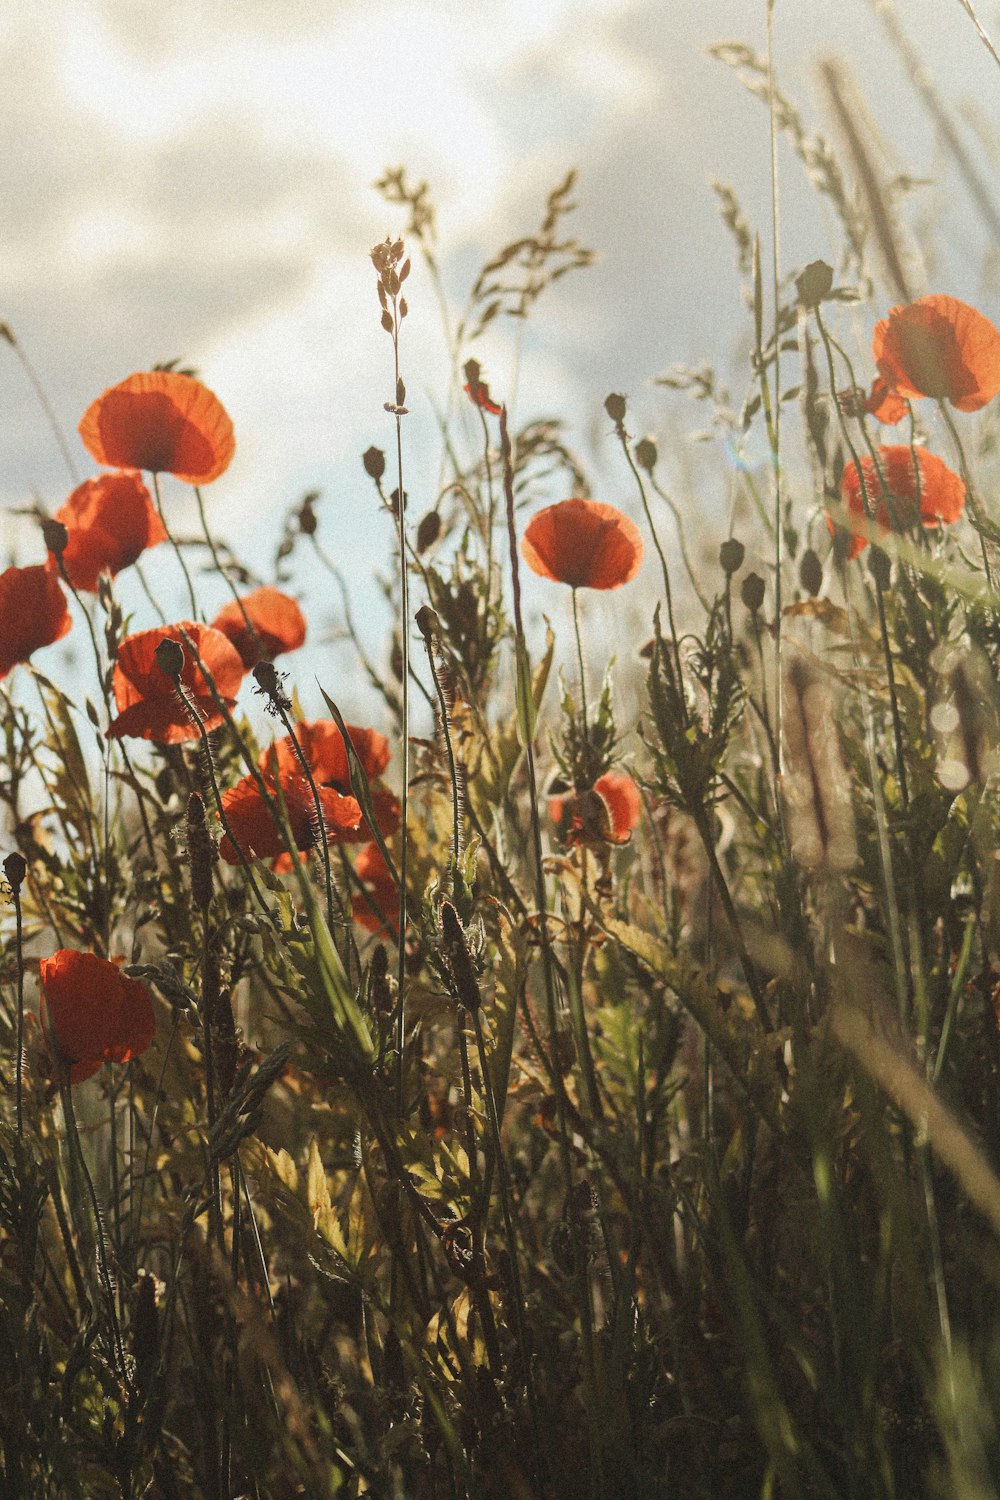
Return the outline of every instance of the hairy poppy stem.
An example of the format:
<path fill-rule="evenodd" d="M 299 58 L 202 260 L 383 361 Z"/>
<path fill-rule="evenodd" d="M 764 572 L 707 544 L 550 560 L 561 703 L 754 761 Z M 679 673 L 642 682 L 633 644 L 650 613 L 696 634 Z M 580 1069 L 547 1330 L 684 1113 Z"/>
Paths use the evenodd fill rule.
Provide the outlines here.
<path fill-rule="evenodd" d="M 874 578 L 876 601 L 892 718 L 896 768 L 902 806 L 905 812 L 909 806 L 909 791 L 901 721 L 894 665 L 886 617 L 884 591 L 881 579 L 876 574 Z M 874 519 L 872 500 L 868 492 L 860 455 L 851 437 L 847 422 L 837 396 L 837 386 L 833 354 L 834 342 L 826 327 L 818 302 L 813 309 L 826 356 L 831 398 L 838 415 L 842 435 L 848 448 L 859 479 L 866 517 L 870 525 Z M 868 437 L 867 430 L 862 420 L 862 432 L 871 455 L 883 492 L 885 487 L 880 464 Z M 845 353 L 837 347 L 845 361 L 852 390 L 855 386 L 853 369 Z"/>
<path fill-rule="evenodd" d="M 604 406 L 615 425 L 615 430 L 623 452 L 636 483 L 645 515 L 660 563 L 664 587 L 664 593 L 676 671 L 680 701 L 685 723 L 688 717 L 687 704 L 683 689 L 683 677 L 678 637 L 673 610 L 672 591 L 667 561 L 653 519 L 643 481 L 633 458 L 629 436 L 624 425 L 625 404 L 624 397 L 609 397 Z M 609 409 L 608 404 L 613 401 L 620 404 Z"/>
<path fill-rule="evenodd" d="M 236 851 L 250 887 L 262 911 L 271 919 L 272 913 L 259 887 L 249 862 L 227 819 L 216 774 L 209 735 L 199 711 L 185 689 L 178 669 L 176 673 L 168 672 L 172 678 L 178 695 L 193 725 L 197 726 L 204 755 L 205 765 L 215 804 L 224 830 Z"/>
<path fill-rule="evenodd" d="M 571 591 L 572 603 L 572 610 L 580 680 L 581 709 L 584 745 L 589 745 L 589 735 L 587 701 L 586 694 L 586 678 L 578 611 L 578 589 L 574 586 Z"/>
<path fill-rule="evenodd" d="M 71 1152 L 75 1149 L 77 1159 L 87 1190 L 94 1216 L 96 1258 L 99 1278 L 106 1301 L 112 1336 L 112 1352 L 126 1388 L 131 1391 L 132 1385 L 123 1345 L 114 1290 L 106 1255 L 106 1235 L 103 1216 L 92 1177 L 83 1152 L 72 1101 L 72 1092 L 69 1080 L 69 1065 L 64 1065 L 60 1088 Z"/>
<path fill-rule="evenodd" d="M 461 855 L 460 797 L 457 767 L 450 730 L 450 712 L 434 653 L 434 640 L 438 625 L 437 618 L 425 605 L 417 612 L 416 621 L 424 638 L 430 671 L 436 689 L 442 733 L 445 744 L 449 767 L 453 821 L 452 856 L 452 890 L 457 900 L 459 892 L 459 866 Z"/>
<path fill-rule="evenodd" d="M 300 745 L 292 722 L 279 694 L 272 695 L 268 694 L 270 702 L 275 705 L 275 710 L 288 736 L 299 764 L 308 783 L 313 800 L 323 861 L 328 925 L 335 942 L 334 899 L 335 889 L 332 874 L 327 829 L 320 796 L 311 767 Z M 337 904 L 341 920 L 346 921 L 344 905 L 337 892 Z"/>
<path fill-rule="evenodd" d="M 10 889 L 15 912 L 15 946 L 17 969 L 17 1022 L 15 1067 L 16 1125 L 18 1141 L 23 1140 L 23 1082 L 24 984 L 23 930 L 21 899 L 21 890 L 27 871 L 27 863 L 22 855 L 16 851 L 4 858 L 3 867 Z"/>

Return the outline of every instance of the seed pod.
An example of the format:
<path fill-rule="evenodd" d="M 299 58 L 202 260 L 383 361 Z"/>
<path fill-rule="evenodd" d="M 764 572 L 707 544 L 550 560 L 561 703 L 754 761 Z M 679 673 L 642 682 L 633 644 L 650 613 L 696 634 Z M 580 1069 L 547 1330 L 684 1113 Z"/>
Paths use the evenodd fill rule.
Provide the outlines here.
<path fill-rule="evenodd" d="M 761 608 L 765 598 L 766 588 L 764 578 L 752 571 L 744 578 L 741 588 L 741 597 L 745 606 L 752 614 L 756 614 Z"/>
<path fill-rule="evenodd" d="M 742 565 L 745 558 L 745 547 L 737 538 L 730 538 L 720 546 L 719 557 L 720 565 L 727 576 L 731 576 L 737 572 Z"/>
<path fill-rule="evenodd" d="M 372 445 L 363 455 L 362 460 L 366 473 L 377 483 L 384 475 L 386 464 L 384 452 Z"/>
<path fill-rule="evenodd" d="M 620 425 L 624 420 L 626 413 L 626 400 L 623 395 L 613 393 L 608 395 L 604 403 L 607 414 L 616 425 Z"/>
<path fill-rule="evenodd" d="M 816 597 L 819 593 L 822 583 L 823 572 L 822 565 L 816 552 L 810 548 L 803 555 L 800 563 L 799 572 L 800 582 L 802 586 L 812 597 Z"/>
<path fill-rule="evenodd" d="M 178 642 L 170 638 L 164 638 L 157 645 L 154 653 L 157 664 L 166 675 L 174 680 L 179 679 L 183 670 L 185 660 L 184 651 Z"/>
<path fill-rule="evenodd" d="M 418 526 L 416 538 L 416 551 L 421 554 L 436 542 L 442 530 L 442 521 L 439 513 L 436 509 L 425 513 Z"/>

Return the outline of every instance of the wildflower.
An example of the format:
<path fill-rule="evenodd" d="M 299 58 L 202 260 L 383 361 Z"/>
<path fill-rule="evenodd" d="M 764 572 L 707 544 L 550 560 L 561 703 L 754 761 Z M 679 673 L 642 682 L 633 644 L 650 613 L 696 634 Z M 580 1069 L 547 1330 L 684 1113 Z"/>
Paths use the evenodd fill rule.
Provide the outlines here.
<path fill-rule="evenodd" d="M 640 792 L 632 777 L 626 773 L 608 771 L 598 778 L 592 788 L 567 795 L 551 797 L 548 803 L 549 814 L 566 843 L 575 846 L 587 844 L 625 844 L 641 818 L 642 805 Z"/>
<path fill-rule="evenodd" d="M 53 518 L 67 529 L 67 542 L 61 554 L 62 565 L 71 584 L 77 589 L 92 592 L 97 590 L 99 576 L 103 571 L 113 576 L 136 561 L 143 551 L 165 540 L 167 534 L 149 493 L 138 472 L 127 470 L 89 480 L 78 486 Z M 56 558 L 50 554 L 49 569 L 57 572 Z"/>
<path fill-rule="evenodd" d="M 329 719 L 299 723 L 295 728 L 295 739 L 318 786 L 332 789 L 347 797 L 351 794 L 350 772 L 343 737 L 336 723 Z M 399 827 L 400 807 L 398 800 L 379 780 L 390 759 L 390 748 L 385 736 L 373 729 L 347 724 L 350 741 L 369 783 L 373 814 L 380 833 L 386 838 Z M 285 736 L 262 755 L 258 765 L 265 774 L 292 775 L 301 774 L 301 765 L 290 737 Z M 343 834 L 347 842 L 364 841 L 372 836 L 367 824 L 363 818 L 355 832 Z"/>
<path fill-rule="evenodd" d="M 243 597 L 241 601 L 231 601 L 220 611 L 212 622 L 212 627 L 225 635 L 237 649 L 246 670 L 250 670 L 263 658 L 270 660 L 279 655 L 296 649 L 305 643 L 306 623 L 300 607 L 294 599 L 272 587 L 262 587 Z"/>
<path fill-rule="evenodd" d="M 614 507 L 588 499 L 574 498 L 554 504 L 537 513 L 528 524 L 521 545 L 522 556 L 530 568 L 540 576 L 568 584 L 574 588 L 614 589 L 631 580 L 638 572 L 643 556 L 642 539 L 634 523 Z"/>
<path fill-rule="evenodd" d="M 143 984 L 122 974 L 118 965 L 89 952 L 61 948 L 50 957 L 41 960 L 39 967 L 42 989 L 42 1014 L 54 1048 L 56 1065 L 69 1069 L 69 1082 L 76 1083 L 91 1077 L 106 1062 L 126 1062 L 140 1055 L 152 1044 L 156 1030 L 151 996 Z"/>
<path fill-rule="evenodd" d="M 354 919 L 369 931 L 375 933 L 388 926 L 394 935 L 398 937 L 399 919 L 399 892 L 389 869 L 377 845 L 373 841 L 361 849 L 355 862 L 355 873 L 367 888 L 366 892 L 355 896 L 352 907 Z"/>
<path fill-rule="evenodd" d="M 913 451 L 907 444 L 878 447 L 878 470 L 870 454 L 861 458 L 860 470 L 853 461 L 846 467 L 842 481 L 842 501 L 854 524 L 849 524 L 848 559 L 857 556 L 867 544 L 868 513 L 873 516 L 875 525 L 883 531 L 902 531 L 916 520 L 918 480 L 919 470 L 919 518 L 925 529 L 956 522 L 964 511 L 966 496 L 965 484 L 940 458 L 924 449 L 916 449 L 917 465 L 915 469 Z M 833 519 L 828 513 L 827 526 L 832 535 L 837 530 Z"/>
<path fill-rule="evenodd" d="M 72 624 L 63 592 L 58 582 L 43 564 L 21 568 L 11 567 L 0 573 L 0 679 L 6 676 L 15 664 L 27 662 L 33 652 L 58 640 L 70 630 Z"/>
<path fill-rule="evenodd" d="M 907 403 L 892 387 L 884 377 L 878 376 L 873 383 L 870 392 L 866 395 L 862 387 L 856 386 L 837 391 L 837 401 L 844 416 L 850 419 L 859 419 L 865 415 L 870 415 L 884 425 L 895 425 L 907 414 Z"/>
<path fill-rule="evenodd" d="M 949 400 L 960 410 L 970 412 L 981 408 L 1000 392 L 1000 332 L 980 311 L 953 297 L 935 294 L 891 309 L 887 318 L 877 322 L 873 335 L 873 353 L 881 378 L 901 397 L 912 398 L 924 396 Z"/>
<path fill-rule="evenodd" d="M 216 396 L 195 378 L 173 371 L 156 370 L 134 374 L 104 392 L 86 411 L 78 428 L 85 447 L 98 464 L 170 473 L 190 484 L 205 484 L 221 476 L 233 457 L 235 445 L 231 420 Z"/>
<path fill-rule="evenodd" d="M 467 383 L 462 387 L 473 403 L 485 412 L 500 416 L 502 407 L 492 400 L 488 384 L 480 378 L 480 364 L 474 360 L 468 360 L 464 367 L 464 372 L 467 378 Z"/>
<path fill-rule="evenodd" d="M 276 808 L 272 811 L 254 776 L 246 776 L 222 795 L 222 809 L 232 836 L 228 833 L 221 840 L 219 851 L 222 858 L 232 864 L 239 863 L 238 843 L 244 854 L 282 861 L 276 868 L 291 868 Z M 296 850 L 307 851 L 319 842 L 315 799 L 304 775 L 282 775 L 279 781 Z M 328 839 L 337 839 L 356 830 L 361 820 L 361 808 L 355 799 L 325 787 L 317 789 Z M 279 798 L 278 784 L 272 777 L 264 777 L 265 785 L 277 804 Z"/>
<path fill-rule="evenodd" d="M 121 643 L 113 674 L 114 695 L 119 714 L 106 731 L 110 737 L 139 737 L 165 745 L 198 738 L 201 732 L 190 716 L 177 691 L 174 678 L 164 671 L 157 657 L 157 649 L 164 641 L 176 644 L 184 654 L 179 679 L 207 731 L 216 728 L 223 721 L 205 677 L 195 659 L 195 652 L 211 673 L 219 695 L 231 709 L 243 677 L 243 666 L 235 647 L 222 633 L 207 626 L 184 621 L 167 627 L 159 627 L 132 635 Z M 184 634 L 191 640 L 193 650 L 182 643 Z"/>

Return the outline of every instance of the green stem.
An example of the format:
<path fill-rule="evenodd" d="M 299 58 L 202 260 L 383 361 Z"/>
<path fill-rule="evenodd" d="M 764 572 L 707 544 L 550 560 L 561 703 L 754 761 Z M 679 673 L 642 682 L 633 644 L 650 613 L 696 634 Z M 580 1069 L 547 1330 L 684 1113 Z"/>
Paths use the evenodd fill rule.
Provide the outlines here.
<path fill-rule="evenodd" d="M 174 552 L 180 565 L 186 584 L 192 611 L 192 621 L 196 622 L 198 618 L 198 609 L 191 577 L 181 549 L 168 525 L 163 509 L 159 483 L 159 474 L 154 471 L 151 475 L 156 506 L 158 513 Z"/>

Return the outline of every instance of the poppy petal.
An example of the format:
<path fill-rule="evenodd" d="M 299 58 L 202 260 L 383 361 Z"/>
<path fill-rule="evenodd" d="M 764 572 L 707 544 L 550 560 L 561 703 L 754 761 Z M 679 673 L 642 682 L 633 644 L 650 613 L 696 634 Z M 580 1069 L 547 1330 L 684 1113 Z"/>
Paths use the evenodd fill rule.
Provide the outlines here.
<path fill-rule="evenodd" d="M 100 573 L 106 572 L 113 576 L 136 561 L 143 551 L 165 540 L 167 534 L 147 489 L 137 471 L 122 471 L 86 481 L 75 489 L 53 517 L 67 528 L 68 540 L 61 559 L 67 576 L 76 589 L 96 592 Z M 55 557 L 50 554 L 49 571 L 59 571 Z"/>
<path fill-rule="evenodd" d="M 57 580 L 44 564 L 22 568 L 10 567 L 0 574 L 0 680 L 17 664 L 27 662 L 33 652 L 62 638 L 70 629 L 72 623 L 64 594 Z"/>
<path fill-rule="evenodd" d="M 573 498 L 548 507 L 537 513 L 528 524 L 521 542 L 521 551 L 527 565 L 540 576 L 570 585 L 605 590 L 616 588 L 631 580 L 639 570 L 643 555 L 642 539 L 634 523 L 614 507 L 587 499 Z"/>
<path fill-rule="evenodd" d="M 232 600 L 220 611 L 212 622 L 212 627 L 227 636 L 238 652 L 246 670 L 250 670 L 262 659 L 272 660 L 277 656 L 303 646 L 306 636 L 306 621 L 299 606 L 293 598 L 272 587 L 262 587 L 243 597 L 239 602 Z"/>
<path fill-rule="evenodd" d="M 236 450 L 231 421 L 219 399 L 194 377 L 171 371 L 139 372 L 105 391 L 86 411 L 78 427 L 85 448 L 97 462 L 108 466 L 167 472 L 190 484 L 207 484 L 225 472 Z"/>
<path fill-rule="evenodd" d="M 873 334 L 873 354 L 881 377 L 902 397 L 948 399 L 960 410 L 972 412 L 989 403 L 1000 391 L 1000 332 L 980 311 L 956 298 L 934 293 L 909 304 L 892 308 L 887 317 L 876 324 Z"/>

